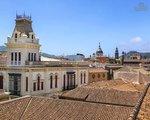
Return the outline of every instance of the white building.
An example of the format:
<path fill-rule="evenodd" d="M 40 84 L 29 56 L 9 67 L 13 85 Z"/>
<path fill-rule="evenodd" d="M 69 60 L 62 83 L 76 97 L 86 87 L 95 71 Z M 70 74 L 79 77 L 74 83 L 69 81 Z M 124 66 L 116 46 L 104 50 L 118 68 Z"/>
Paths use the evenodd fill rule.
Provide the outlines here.
<path fill-rule="evenodd" d="M 83 54 L 78 53 L 75 55 L 68 55 L 64 57 L 67 59 L 73 61 L 84 61 L 85 57 Z"/>
<path fill-rule="evenodd" d="M 17 15 L 16 18 L 16 22 L 14 30 L 11 37 L 7 39 L 7 44 L 6 42 L 7 50 L 7 60 L 5 64 L 0 64 L 0 89 L 3 89 L 12 93 L 10 94 L 18 95 L 37 94 L 46 93 L 50 93 L 50 92 L 62 90 L 75 88 L 75 87 L 88 82 L 88 68 L 89 63 L 83 62 L 78 62 L 56 61 L 52 61 L 48 62 L 40 61 L 40 57 L 39 53 L 40 47 L 39 41 L 36 37 L 34 31 L 33 33 L 31 17 L 24 15 L 23 16 Z"/>

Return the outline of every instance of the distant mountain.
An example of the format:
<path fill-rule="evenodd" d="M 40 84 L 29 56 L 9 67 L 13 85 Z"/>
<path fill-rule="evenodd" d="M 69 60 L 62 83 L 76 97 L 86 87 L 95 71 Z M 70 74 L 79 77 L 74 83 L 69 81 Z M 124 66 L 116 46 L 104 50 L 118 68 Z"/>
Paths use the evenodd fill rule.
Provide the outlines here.
<path fill-rule="evenodd" d="M 57 56 L 46 53 L 41 52 L 40 55 L 44 57 L 51 58 L 57 58 Z"/>
<path fill-rule="evenodd" d="M 7 51 L 6 46 L 0 46 L 0 52 L 4 52 Z"/>

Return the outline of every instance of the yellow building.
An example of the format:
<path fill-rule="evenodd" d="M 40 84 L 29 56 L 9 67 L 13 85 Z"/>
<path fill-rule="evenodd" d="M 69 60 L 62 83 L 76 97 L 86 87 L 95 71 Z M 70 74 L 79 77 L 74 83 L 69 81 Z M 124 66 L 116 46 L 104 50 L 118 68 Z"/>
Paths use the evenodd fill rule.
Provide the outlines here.
<path fill-rule="evenodd" d="M 98 69 L 92 68 L 90 69 L 89 70 L 89 83 L 94 82 L 103 81 L 107 80 L 107 75 L 108 71 L 102 68 L 96 68 Z"/>

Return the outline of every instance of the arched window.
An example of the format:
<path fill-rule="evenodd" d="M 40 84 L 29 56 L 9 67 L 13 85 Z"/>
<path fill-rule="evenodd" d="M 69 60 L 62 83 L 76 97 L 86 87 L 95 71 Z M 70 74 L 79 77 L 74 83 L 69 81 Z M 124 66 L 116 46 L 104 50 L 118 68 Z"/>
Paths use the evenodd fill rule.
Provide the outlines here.
<path fill-rule="evenodd" d="M 40 76 L 38 76 L 37 81 L 37 90 L 40 90 Z"/>
<path fill-rule="evenodd" d="M 36 91 L 36 82 L 34 82 L 33 85 L 33 91 Z"/>
<path fill-rule="evenodd" d="M 82 72 L 80 76 L 81 82 L 82 85 L 82 81 L 83 77 Z"/>
<path fill-rule="evenodd" d="M 19 52 L 18 55 L 18 61 L 21 61 L 21 52 Z"/>
<path fill-rule="evenodd" d="M 50 87 L 52 90 L 53 86 L 53 75 L 51 73 L 50 78 Z"/>
<path fill-rule="evenodd" d="M 34 54 L 32 52 L 31 55 L 31 61 L 33 61 Z"/>
<path fill-rule="evenodd" d="M 14 53 L 12 51 L 11 56 L 11 61 L 15 60 L 14 59 Z"/>
<path fill-rule="evenodd" d="M 32 60 L 31 59 L 31 57 L 29 56 L 31 56 L 29 52 L 28 54 L 28 61 Z"/>
<path fill-rule="evenodd" d="M 41 84 L 41 90 L 43 90 L 44 83 L 42 81 Z"/>
<path fill-rule="evenodd" d="M 17 52 L 15 52 L 15 61 L 17 61 Z"/>
<path fill-rule="evenodd" d="M 86 83 L 86 73 L 84 73 L 84 83 Z"/>
<path fill-rule="evenodd" d="M 33 61 L 36 61 L 36 53 L 34 53 L 34 57 Z"/>
<path fill-rule="evenodd" d="M 15 33 L 15 38 L 17 38 L 17 33 Z"/>
<path fill-rule="evenodd" d="M 66 75 L 64 75 L 63 78 L 63 87 L 65 91 L 66 78 Z"/>
<path fill-rule="evenodd" d="M 0 73 L 0 89 L 3 89 L 3 75 L 4 74 Z"/>
<path fill-rule="evenodd" d="M 28 77 L 26 77 L 26 91 L 28 91 Z"/>
<path fill-rule="evenodd" d="M 32 39 L 34 39 L 34 35 L 32 35 Z"/>
<path fill-rule="evenodd" d="M 56 73 L 55 78 L 55 88 L 57 88 L 58 76 Z"/>

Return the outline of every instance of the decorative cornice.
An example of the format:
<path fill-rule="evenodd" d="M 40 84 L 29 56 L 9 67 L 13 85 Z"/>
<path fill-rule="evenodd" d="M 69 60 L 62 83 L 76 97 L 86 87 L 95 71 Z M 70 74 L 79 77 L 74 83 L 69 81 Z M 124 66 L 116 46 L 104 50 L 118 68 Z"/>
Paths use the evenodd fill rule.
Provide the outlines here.
<path fill-rule="evenodd" d="M 9 49 L 12 48 L 20 48 L 33 49 L 39 49 L 41 45 L 37 44 L 21 44 L 13 43 L 9 43 L 7 44 L 6 44 Z"/>

